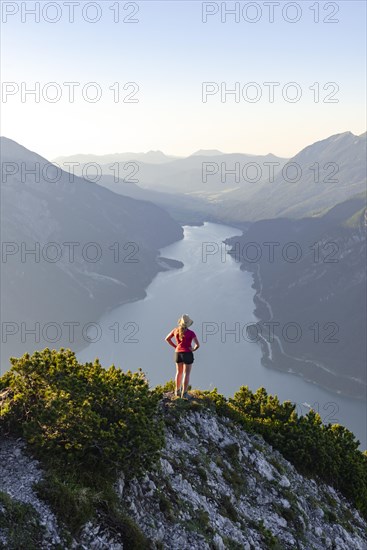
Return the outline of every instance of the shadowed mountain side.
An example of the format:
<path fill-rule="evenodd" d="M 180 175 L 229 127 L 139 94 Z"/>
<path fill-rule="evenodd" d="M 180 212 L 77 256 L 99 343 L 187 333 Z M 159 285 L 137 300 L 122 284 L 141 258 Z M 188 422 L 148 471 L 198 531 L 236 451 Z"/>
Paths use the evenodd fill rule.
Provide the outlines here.
<path fill-rule="evenodd" d="M 335 205 L 364 190 L 366 169 L 365 147 L 367 134 L 356 136 L 350 132 L 344 132 L 309 145 L 289 160 L 272 155 L 224 154 L 218 151 L 199 151 L 188 157 L 157 164 L 147 163 L 147 158 L 116 162 L 112 165 L 105 163 L 103 156 L 83 156 L 79 165 L 74 168 L 77 175 L 85 174 L 87 162 L 98 162 L 102 176 L 98 182 L 109 187 L 115 178 L 123 182 L 124 193 L 131 195 L 134 191 L 129 181 L 150 192 L 162 192 L 151 199 L 167 207 L 178 220 L 189 215 L 188 221 L 199 218 L 227 223 L 241 223 L 277 217 L 297 218 L 322 214 Z M 63 157 L 63 162 L 67 162 L 75 157 Z M 190 218 L 190 207 L 196 215 Z M 187 204 L 183 197 L 189 197 Z"/>
<path fill-rule="evenodd" d="M 277 217 L 298 218 L 306 216 L 320 215 L 338 203 L 346 200 L 356 194 L 365 191 L 366 185 L 366 133 L 356 136 L 350 132 L 344 132 L 315 143 L 305 148 L 286 163 L 287 169 L 279 172 L 272 181 L 260 185 L 261 182 L 244 185 L 239 189 L 227 193 L 218 211 L 219 219 L 230 219 L 234 221 L 252 221 Z"/>
<path fill-rule="evenodd" d="M 147 200 L 167 210 L 172 217 L 180 223 L 184 225 L 192 224 L 197 225 L 202 225 L 204 220 L 216 222 L 216 205 L 209 202 L 201 197 L 196 197 L 182 193 L 173 193 L 156 191 L 145 188 L 144 189 L 133 183 L 120 180 L 116 181 L 115 177 L 111 175 L 102 175 L 99 179 L 98 184 L 116 193 L 141 200 Z"/>
<path fill-rule="evenodd" d="M 74 343 L 63 323 L 80 323 L 79 328 L 75 329 L 77 347 L 82 343 L 81 328 L 86 322 L 96 322 L 103 312 L 122 303 L 143 297 L 144 290 L 158 272 L 169 268 L 167 263 L 157 262 L 158 249 L 182 238 L 183 230 L 164 210 L 151 203 L 122 196 L 79 177 L 70 178 L 70 174 L 57 169 L 45 159 L 3 136 L 1 140 L 2 178 L 1 231 L 4 251 L 1 286 L 2 306 L 2 322 L 12 323 L 10 331 L 17 331 L 2 347 L 2 359 L 26 349 L 43 347 L 51 342 L 42 335 L 42 327 L 49 322 L 58 324 L 63 329 L 61 337 L 53 328 L 49 333 L 61 346 Z M 40 323 L 40 339 L 35 343 L 35 335 L 27 335 L 22 339 L 22 325 L 33 330 L 36 323 Z M 30 172 L 36 168 L 36 176 Z"/>
<path fill-rule="evenodd" d="M 228 243 L 233 246 L 232 252 L 242 263 L 241 268 L 254 272 L 254 284 L 258 294 L 255 299 L 257 316 L 264 322 L 271 321 L 280 324 L 273 329 L 275 337 L 272 346 L 272 359 L 268 351 L 266 363 L 285 370 L 291 369 L 323 386 L 344 394 L 362 398 L 366 398 L 366 351 L 364 346 L 366 330 L 366 278 L 365 197 L 358 195 L 356 197 L 337 205 L 322 217 L 296 220 L 283 219 L 265 220 L 254 223 L 242 237 L 229 239 Z M 297 323 L 301 330 L 298 341 L 294 330 L 289 332 L 289 340 L 280 332 L 287 323 Z M 254 248 L 247 247 L 248 243 L 257 243 L 262 257 L 254 261 Z M 270 246 L 263 243 L 273 243 L 274 257 L 270 257 Z M 270 328 L 262 331 L 269 341 Z"/>

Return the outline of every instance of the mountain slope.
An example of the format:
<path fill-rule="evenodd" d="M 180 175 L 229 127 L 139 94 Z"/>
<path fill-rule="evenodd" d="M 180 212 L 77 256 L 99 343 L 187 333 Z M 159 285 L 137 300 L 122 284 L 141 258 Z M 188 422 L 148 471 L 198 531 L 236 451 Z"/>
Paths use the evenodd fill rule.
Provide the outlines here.
<path fill-rule="evenodd" d="M 225 154 L 214 151 L 199 151 L 186 158 L 179 158 L 163 164 L 152 164 L 145 160 L 135 162 L 135 170 L 125 162 L 120 162 L 114 169 L 121 179 L 128 176 L 137 180 L 138 185 L 150 190 L 163 191 L 169 193 L 182 193 L 203 196 L 209 196 L 213 193 L 228 192 L 229 189 L 244 187 L 253 189 L 253 184 L 244 181 L 242 171 L 247 163 L 256 163 L 261 170 L 261 174 L 267 174 L 266 162 L 277 162 L 276 173 L 287 160 L 271 155 Z M 110 165 L 104 164 L 101 157 L 100 167 L 104 175 L 113 175 Z M 83 174 L 83 165 L 75 167 L 75 173 L 79 175 Z M 237 162 L 238 177 L 228 172 L 235 169 Z M 71 160 L 67 157 L 63 162 Z M 253 177 L 253 173 L 249 173 L 249 177 Z"/>
<path fill-rule="evenodd" d="M 330 486 L 298 473 L 295 468 L 259 436 L 247 432 L 228 419 L 204 410 L 181 412 L 180 422 L 175 421 L 170 394 L 165 394 L 162 404 L 166 419 L 165 436 L 166 442 L 157 465 L 140 478 L 127 481 L 122 473 L 115 487 L 119 501 L 127 511 L 129 520 L 128 529 L 122 529 L 112 518 L 97 516 L 86 524 L 77 535 L 69 536 L 69 545 L 65 540 L 65 527 L 49 506 L 35 492 L 33 484 L 42 480 L 46 474 L 39 463 L 26 455 L 23 441 L 3 438 L 0 444 L 0 490 L 11 497 L 3 500 L 0 515 L 0 540 L 11 550 L 10 538 L 11 528 L 7 514 L 11 506 L 27 503 L 30 508 L 24 509 L 17 537 L 26 537 L 31 524 L 37 531 L 37 539 L 44 549 L 54 548 L 57 543 L 66 549 L 79 543 L 81 547 L 102 550 L 130 548 L 179 550 L 186 548 L 197 550 L 224 550 L 228 548 L 254 550 L 271 548 L 309 550 L 323 550 L 327 548 L 341 550 L 365 550 L 367 543 L 367 524 L 347 500 Z M 43 529 L 38 522 L 43 518 Z"/>
<path fill-rule="evenodd" d="M 203 548 L 207 549 L 268 548 L 309 550 L 365 548 L 367 540 L 367 453 L 359 450 L 355 435 L 339 424 L 323 424 L 315 410 L 299 417 L 295 404 L 288 401 L 281 403 L 276 395 L 269 395 L 263 387 L 254 392 L 242 385 L 229 399 L 214 390 L 189 389 L 188 399 L 175 398 L 175 381 L 170 379 L 165 385 L 151 388 L 144 371 L 123 371 L 112 365 L 107 368 L 97 360 L 79 364 L 72 349 L 46 349 L 13 360 L 12 367 L 0 380 L 0 542 L 8 548 L 54 548 L 59 541 L 59 548 L 113 548 L 160 549 Z M 29 525 L 33 525 L 32 533 L 39 543 L 25 544 Z M 17 509 L 20 522 L 14 528 L 11 518 Z M 20 502 L 32 504 L 33 509 L 18 506 Z"/>
<path fill-rule="evenodd" d="M 261 334 L 270 345 L 265 345 L 266 364 L 299 373 L 306 378 L 333 390 L 356 397 L 366 398 L 366 351 L 364 346 L 366 330 L 366 273 L 365 196 L 359 196 L 339 204 L 322 216 L 297 220 L 283 219 L 264 220 L 254 223 L 242 237 L 230 239 L 234 255 L 242 264 L 242 268 L 254 272 L 256 314 L 260 318 L 262 327 Z M 257 243 L 263 256 L 254 262 L 254 249 L 246 248 L 248 243 Z M 263 243 L 273 243 L 274 257 L 270 257 L 270 246 Z M 277 324 L 271 330 L 265 323 L 270 321 Z"/>
<path fill-rule="evenodd" d="M 344 132 L 315 143 L 305 148 L 286 163 L 287 171 L 281 171 L 275 176 L 274 181 L 261 185 L 254 183 L 250 201 L 246 188 L 229 192 L 221 206 L 221 215 L 239 221 L 251 221 L 278 217 L 299 218 L 312 215 L 317 215 L 356 194 L 364 191 L 366 186 L 366 133 L 356 136 L 350 132 Z"/>
<path fill-rule="evenodd" d="M 230 223 L 241 223 L 278 217 L 298 218 L 319 215 L 335 205 L 364 190 L 366 182 L 366 133 L 358 136 L 347 131 L 309 145 L 289 160 L 272 155 L 224 154 L 219 151 L 200 150 L 188 157 L 171 160 L 165 163 L 153 164 L 145 158 L 134 161 L 132 157 L 116 165 L 112 174 L 111 165 L 105 164 L 102 157 L 98 159 L 103 176 L 100 180 L 101 185 L 105 184 L 105 177 L 112 179 L 117 173 L 120 180 L 133 178 L 138 185 L 150 191 L 160 191 L 169 208 L 177 208 L 171 194 L 178 194 L 183 215 L 188 213 L 182 194 L 190 199 L 192 207 L 202 219 L 209 219 Z M 76 174 L 81 175 L 84 169 L 82 163 L 74 169 Z M 73 160 L 70 156 L 63 160 Z M 93 159 L 86 157 L 85 161 Z"/>
<path fill-rule="evenodd" d="M 3 261 L 1 286 L 2 318 L 15 334 L 9 335 L 2 347 L 2 361 L 7 361 L 9 354 L 18 354 L 28 347 L 45 347 L 53 340 L 68 346 L 75 341 L 80 345 L 87 342 L 81 328 L 88 322 L 96 323 L 103 312 L 124 302 L 144 296 L 144 289 L 162 267 L 157 263 L 158 249 L 182 238 L 182 228 L 162 209 L 151 203 L 118 195 L 101 186 L 76 176 L 72 179 L 68 173 L 57 169 L 45 159 L 3 136 L 1 140 L 2 179 L 1 190 L 1 230 L 3 246 L 8 253 Z M 64 323 L 79 323 L 74 340 Z M 55 323 L 48 336 L 41 332 L 47 323 Z M 36 328 L 36 336 L 25 333 L 29 329 Z M 6 171 L 13 171 L 13 175 L 6 175 Z"/>
<path fill-rule="evenodd" d="M 102 175 L 99 180 L 98 184 L 114 192 L 122 195 L 140 200 L 147 200 L 157 205 L 167 211 L 176 220 L 182 225 L 186 225 L 192 223 L 195 225 L 202 224 L 204 220 L 210 220 L 214 215 L 215 211 L 214 206 L 201 197 L 195 197 L 182 193 L 177 193 L 161 191 L 157 191 L 141 187 L 131 182 L 120 180 L 116 180 L 114 176 L 108 175 Z"/>

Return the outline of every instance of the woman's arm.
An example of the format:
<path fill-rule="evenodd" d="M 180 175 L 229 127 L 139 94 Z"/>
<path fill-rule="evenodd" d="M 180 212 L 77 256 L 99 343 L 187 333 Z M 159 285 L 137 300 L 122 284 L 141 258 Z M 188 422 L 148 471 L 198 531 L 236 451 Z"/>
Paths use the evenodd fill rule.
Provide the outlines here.
<path fill-rule="evenodd" d="M 193 341 L 195 343 L 195 347 L 191 350 L 193 351 L 196 351 L 200 346 L 199 342 L 196 336 L 195 338 L 194 336 Z"/>
<path fill-rule="evenodd" d="M 175 348 L 176 348 L 176 343 L 175 345 L 172 341 L 173 336 L 174 338 L 174 334 L 172 330 L 166 337 L 165 340 L 169 345 Z"/>

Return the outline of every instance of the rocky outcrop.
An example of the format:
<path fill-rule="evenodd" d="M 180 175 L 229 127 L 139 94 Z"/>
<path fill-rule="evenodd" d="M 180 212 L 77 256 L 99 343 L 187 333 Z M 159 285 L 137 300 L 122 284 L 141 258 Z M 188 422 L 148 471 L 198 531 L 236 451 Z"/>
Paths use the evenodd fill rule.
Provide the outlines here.
<path fill-rule="evenodd" d="M 157 465 L 142 478 L 128 481 L 121 475 L 115 488 L 126 511 L 149 540 L 149 548 L 179 550 L 186 548 L 215 550 L 236 549 L 256 550 L 270 548 L 308 550 L 323 550 L 327 548 L 338 550 L 365 550 L 367 546 L 367 524 L 357 511 L 334 489 L 314 479 L 308 479 L 299 474 L 293 466 L 259 436 L 250 434 L 227 418 L 221 417 L 209 410 L 191 408 L 185 412 L 181 411 L 170 393 L 166 393 L 160 405 L 165 419 L 166 442 Z M 45 530 L 43 548 L 56 548 L 57 543 L 64 548 L 123 549 L 124 545 L 118 534 L 110 532 L 96 521 L 85 526 L 78 541 L 74 539 L 67 544 L 57 519 L 47 505 L 39 499 L 31 486 L 43 476 L 40 465 L 26 454 L 22 440 L 8 439 L 0 443 L 0 490 L 9 494 L 12 498 L 32 505 L 39 516 Z M 0 527 L 0 541 L 6 541 L 7 530 Z"/>

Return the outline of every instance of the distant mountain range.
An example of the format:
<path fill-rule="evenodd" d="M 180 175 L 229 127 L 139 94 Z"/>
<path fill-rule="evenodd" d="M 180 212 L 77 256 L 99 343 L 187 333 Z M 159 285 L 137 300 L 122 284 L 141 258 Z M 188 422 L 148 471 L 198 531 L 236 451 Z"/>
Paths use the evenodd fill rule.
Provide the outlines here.
<path fill-rule="evenodd" d="M 240 188 L 241 181 L 236 182 L 234 176 L 228 175 L 227 182 L 222 182 L 222 171 L 226 170 L 231 171 L 237 162 L 240 168 L 249 163 L 255 163 L 261 168 L 264 175 L 268 172 L 264 163 L 273 162 L 278 164 L 276 172 L 283 166 L 286 160 L 271 155 L 224 154 L 218 151 L 198 151 L 186 158 L 181 158 L 162 163 L 149 163 L 145 159 L 140 161 L 131 157 L 120 162 L 112 169 L 110 165 L 105 163 L 103 157 L 94 158 L 88 155 L 82 163 L 72 156 L 54 160 L 62 161 L 61 167 L 67 170 L 66 162 L 80 162 L 80 165 L 75 167 L 75 174 L 80 175 L 84 174 L 86 164 L 90 162 L 98 162 L 103 175 L 117 175 L 122 180 L 132 181 L 145 189 L 170 193 L 189 194 L 194 197 L 210 198 L 212 194 L 224 193 L 231 189 Z M 127 164 L 128 161 L 136 163 L 136 170 Z"/>
<path fill-rule="evenodd" d="M 53 163 L 62 165 L 65 162 L 78 162 L 81 164 L 85 164 L 91 162 L 95 162 L 102 165 L 110 163 L 119 162 L 137 161 L 149 164 L 158 164 L 165 163 L 184 158 L 179 156 L 167 155 L 161 151 L 157 150 L 158 151 L 152 151 L 136 153 L 131 152 L 100 155 L 92 154 L 78 154 L 66 156 L 59 156 L 51 160 Z M 201 149 L 193 153 L 189 156 L 219 156 L 225 154 L 217 150 L 205 150 Z"/>
<path fill-rule="evenodd" d="M 315 143 L 305 148 L 287 162 L 283 170 L 279 171 L 272 182 L 259 182 L 259 184 L 245 185 L 240 189 L 227 194 L 221 206 L 221 211 L 224 218 L 229 217 L 233 220 L 242 221 L 252 221 L 277 217 L 300 218 L 304 216 L 310 216 L 319 215 L 341 202 L 366 189 L 366 133 L 356 136 L 350 132 L 345 132 Z"/>
<path fill-rule="evenodd" d="M 130 152 L 99 155 L 93 154 L 77 154 L 66 156 L 58 156 L 50 161 L 54 163 L 62 166 L 64 162 L 77 162 L 83 165 L 87 163 L 94 162 L 103 165 L 110 163 L 136 161 L 148 164 L 162 164 L 185 158 L 185 157 L 174 155 L 167 155 L 160 150 L 154 151 L 152 150 L 145 153 L 143 152 L 138 153 Z M 218 150 L 207 150 L 201 149 L 191 154 L 190 156 L 220 156 L 225 154 Z"/>
<path fill-rule="evenodd" d="M 119 162 L 138 161 L 153 164 L 157 164 L 170 162 L 178 158 L 177 156 L 165 155 L 162 151 L 156 150 L 158 151 L 149 151 L 146 153 L 134 153 L 130 152 L 124 153 L 118 153 L 101 155 L 89 154 L 77 154 L 69 156 L 60 156 L 52 160 L 53 163 L 58 164 L 63 167 L 64 162 L 77 162 L 83 165 L 92 162 L 100 164 L 105 164 Z"/>
<path fill-rule="evenodd" d="M 52 346 L 49 339 L 58 336 L 55 326 L 44 338 L 41 330 L 49 323 L 56 323 L 62 327 L 62 335 L 56 341 L 58 346 L 77 347 L 83 342 L 81 331 L 86 322 L 96 322 L 107 309 L 144 296 L 144 290 L 158 272 L 168 268 L 159 258 L 158 249 L 182 238 L 184 230 L 164 210 L 151 203 L 118 195 L 99 185 L 78 177 L 71 181 L 69 174 L 50 165 L 49 161 L 9 139 L 2 137 L 0 142 L 2 167 L 1 198 L 1 232 L 3 249 L 8 253 L 2 263 L 1 294 L 1 309 L 2 323 L 13 323 L 11 329 L 18 332 L 2 344 L 2 364 L 12 354 L 18 354 L 28 349 Z M 66 322 L 78 322 L 75 345 L 70 340 L 68 329 L 62 324 Z M 40 324 L 40 339 L 36 344 L 32 335 L 25 335 L 25 330 L 34 328 L 36 323 Z M 7 170 L 17 171 L 12 175 L 4 176 Z M 37 165 L 37 175 L 32 174 Z M 25 250 L 37 252 L 27 254 Z"/>
<path fill-rule="evenodd" d="M 137 197 L 144 197 L 172 210 L 172 214 L 181 221 L 185 219 L 206 219 L 238 224 L 282 216 L 292 218 L 319 215 L 336 204 L 364 190 L 365 186 L 366 161 L 365 157 L 366 143 L 366 133 L 357 136 L 348 131 L 327 138 L 306 147 L 289 160 L 272 155 L 225 154 L 215 150 L 201 150 L 186 158 L 172 159 L 168 162 L 155 164 L 128 158 L 137 164 L 132 168 L 125 160 L 119 162 L 117 176 L 113 173 L 110 165 L 104 163 L 103 157 L 86 156 L 75 169 L 76 175 L 82 175 L 86 162 L 99 162 L 102 175 L 98 182 L 121 194 Z M 75 157 L 63 157 L 63 162 L 71 162 Z M 134 187 L 128 182 L 136 179 Z"/>
<path fill-rule="evenodd" d="M 220 219 L 221 213 L 220 208 L 228 191 L 240 190 L 240 181 L 236 182 L 233 176 L 229 176 L 226 183 L 222 183 L 222 169 L 231 170 L 236 164 L 241 167 L 249 163 L 257 164 L 264 174 L 267 168 L 263 163 L 272 162 L 277 163 L 276 173 L 284 164 L 287 159 L 281 159 L 272 155 L 261 156 L 240 154 L 225 154 L 215 151 L 198 151 L 191 156 L 164 163 L 156 164 L 130 159 L 113 164 L 104 164 L 104 159 L 100 156 L 96 161 L 91 157 L 84 158 L 85 162 L 78 161 L 73 157 L 68 157 L 55 159 L 66 171 L 70 170 L 67 162 L 80 162 L 79 166 L 73 167 L 73 173 L 85 176 L 88 162 L 98 162 L 100 173 L 96 182 L 118 193 L 136 198 L 145 198 L 169 210 L 173 217 L 183 223 L 201 223 L 203 219 L 214 221 Z M 97 172 L 90 168 L 91 178 Z M 228 221 L 234 218 L 228 211 Z"/>
<path fill-rule="evenodd" d="M 225 154 L 220 151 L 215 149 L 213 150 L 208 150 L 200 149 L 192 154 L 191 156 L 221 156 Z"/>
<path fill-rule="evenodd" d="M 257 243 L 263 255 L 257 262 L 240 257 L 242 267 L 254 273 L 256 312 L 262 323 L 273 320 L 281 327 L 293 321 L 302 328 L 302 338 L 292 343 L 282 335 L 269 346 L 267 339 L 263 339 L 264 361 L 269 366 L 292 371 L 333 390 L 356 397 L 366 397 L 365 351 L 366 247 L 365 235 L 366 181 L 366 133 L 359 136 L 346 131 L 310 145 L 289 160 L 271 155 L 224 154 L 216 150 L 200 150 L 185 158 L 172 158 L 159 151 L 137 154 L 126 153 L 100 156 L 80 155 L 55 159 L 58 163 L 79 162 L 73 184 L 67 171 L 61 171 L 61 178 L 54 184 L 41 179 L 37 184 L 29 174 L 23 183 L 18 172 L 2 183 L 2 219 L 3 241 L 32 243 L 54 241 L 61 243 L 71 241 L 102 243 L 107 252 L 97 264 L 78 259 L 72 264 L 63 259 L 56 263 L 23 261 L 11 254 L 3 267 L 2 310 L 3 319 L 47 320 L 66 319 L 96 320 L 104 309 L 144 295 L 144 289 L 158 270 L 167 268 L 168 264 L 157 259 L 159 248 L 182 237 L 182 229 L 178 223 L 201 223 L 205 220 L 233 224 L 244 231 L 243 236 L 230 240 L 231 244 L 242 247 L 249 242 Z M 1 138 L 2 160 L 44 166 L 47 160 L 8 139 Z M 139 263 L 115 263 L 107 244 L 136 242 L 139 249 Z M 102 175 L 95 184 L 80 177 L 87 162 L 101 164 Z M 285 260 L 281 253 L 290 242 L 301 250 L 301 258 L 295 262 Z M 244 181 L 243 174 L 247 167 L 259 169 L 261 176 L 256 182 Z M 263 243 L 277 242 L 274 261 L 269 261 L 269 249 Z M 118 163 L 120 180 L 111 173 L 111 163 Z M 240 179 L 227 171 L 240 167 Z M 274 179 L 269 180 L 269 165 L 274 166 Z M 30 350 L 28 339 L 23 348 Z M 133 163 L 133 179 L 129 162 Z"/>

